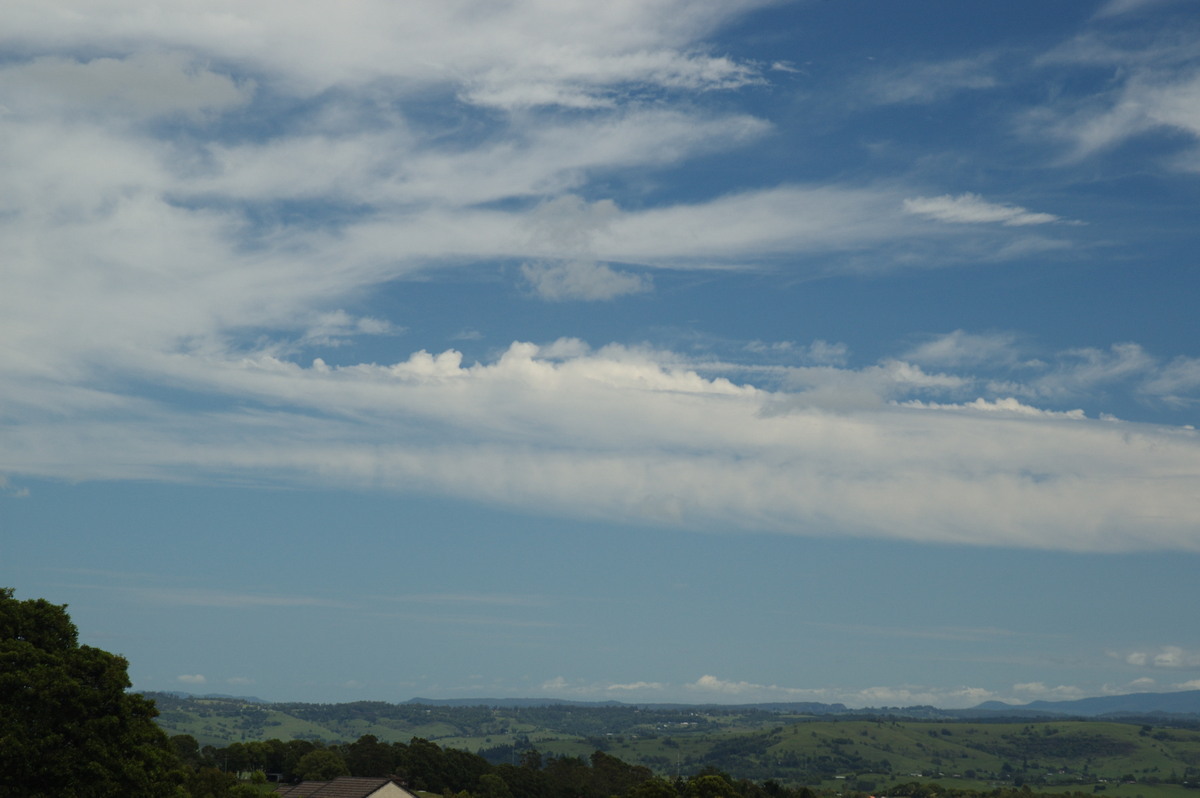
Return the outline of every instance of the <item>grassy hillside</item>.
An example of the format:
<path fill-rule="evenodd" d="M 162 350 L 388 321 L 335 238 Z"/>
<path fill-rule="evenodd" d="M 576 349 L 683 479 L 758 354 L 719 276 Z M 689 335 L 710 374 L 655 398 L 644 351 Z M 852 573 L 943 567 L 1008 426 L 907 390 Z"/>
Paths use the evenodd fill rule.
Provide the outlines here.
<path fill-rule="evenodd" d="M 494 762 L 512 761 L 531 746 L 548 755 L 587 756 L 597 749 L 668 776 L 688 776 L 709 765 L 741 778 L 878 794 L 903 783 L 935 781 L 945 786 L 980 790 L 995 786 L 1028 786 L 1040 792 L 1081 790 L 1124 798 L 1200 798 L 1200 731 L 1104 721 L 970 722 L 813 717 L 734 708 L 639 709 L 634 707 L 457 707 L 369 702 L 333 705 L 252 703 L 230 699 L 187 699 L 154 695 L 161 711 L 160 724 L 171 734 L 191 734 L 203 744 L 219 746 L 242 740 L 307 738 L 346 743 L 368 733 L 384 741 L 404 741 L 420 736 L 444 747 L 482 753 Z"/>

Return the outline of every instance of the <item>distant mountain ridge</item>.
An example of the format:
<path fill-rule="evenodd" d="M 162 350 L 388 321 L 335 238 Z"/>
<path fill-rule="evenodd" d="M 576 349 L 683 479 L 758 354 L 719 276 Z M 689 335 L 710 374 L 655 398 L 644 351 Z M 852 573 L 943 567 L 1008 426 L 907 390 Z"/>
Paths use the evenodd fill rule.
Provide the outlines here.
<path fill-rule="evenodd" d="M 636 706 L 651 709 L 678 709 L 690 707 L 719 706 L 730 709 L 750 709 L 794 714 L 833 715 L 841 714 L 862 715 L 882 714 L 925 718 L 932 717 L 961 718 L 1038 715 L 1082 717 L 1100 717 L 1112 715 L 1149 715 L 1153 714 L 1200 715 L 1200 690 L 1136 693 L 1061 701 L 1036 701 L 1025 704 L 1010 704 L 998 701 L 989 701 L 967 709 L 942 709 L 931 706 L 847 708 L 843 703 L 828 704 L 816 702 L 771 702 L 731 705 L 625 702 L 613 701 L 594 702 L 557 699 L 519 698 L 438 699 L 414 698 L 403 703 L 437 706 L 485 706 L 509 708 L 516 707 L 559 706 L 601 707 L 606 706 Z"/>
<path fill-rule="evenodd" d="M 592 706 L 596 707 L 611 706 L 625 706 L 622 702 L 611 700 L 594 702 L 547 698 L 477 698 L 455 699 L 433 699 L 416 697 L 400 703 L 436 706 L 459 707 L 468 707 L 481 706 L 511 708 L 518 708 L 548 706 Z"/>
<path fill-rule="evenodd" d="M 994 701 L 986 702 L 971 709 L 989 712 L 1030 713 L 1068 715 L 1082 717 L 1097 717 L 1115 715 L 1171 714 L 1192 715 L 1200 714 L 1200 690 L 1176 692 L 1137 693 L 1086 698 L 1067 701 L 1036 701 L 1021 705 L 1012 705 Z"/>
<path fill-rule="evenodd" d="M 197 694 L 184 691 L 158 691 L 156 692 L 142 692 L 142 694 L 152 697 L 156 695 L 170 696 L 176 698 L 187 699 L 235 701 L 253 704 L 269 704 L 274 702 L 251 696 L 240 696 L 218 693 Z"/>
<path fill-rule="evenodd" d="M 1185 798 L 1182 788 L 1200 787 L 1200 715 L 1180 714 L 1198 697 L 1194 694 L 1142 694 L 1085 702 L 1042 702 L 1033 709 L 1002 704 L 975 709 L 942 710 L 931 706 L 853 709 L 834 704 L 768 703 L 753 705 L 654 705 L 536 699 L 414 699 L 401 703 L 366 701 L 332 704 L 288 703 L 257 704 L 221 697 L 184 699 L 157 692 L 158 724 L 171 737 L 189 735 L 201 749 L 226 747 L 230 762 L 251 750 L 233 745 L 264 740 L 272 751 L 296 741 L 310 741 L 346 752 L 383 743 L 394 752 L 418 752 L 434 765 L 430 745 L 454 754 L 455 767 L 472 779 L 480 763 L 511 766 L 536 752 L 543 764 L 572 760 L 582 768 L 619 762 L 665 778 L 693 776 L 710 767 L 737 779 L 811 785 L 825 796 L 849 787 L 857 794 L 907 794 L 897 788 L 921 779 L 947 778 L 985 798 L 1002 794 L 1019 798 L 1052 798 L 1057 789 L 1073 789 L 1075 798 L 1102 791 L 1113 798 Z M 1016 786 L 1038 785 L 1038 792 L 1016 792 Z M 1112 713 L 1085 718 L 1087 712 Z M 1175 711 L 1153 714 L 1156 707 Z"/>
<path fill-rule="evenodd" d="M 1163 714 L 1200 717 L 1200 690 L 1172 692 L 1144 692 L 1061 701 L 1035 701 L 1025 704 L 1012 704 L 992 700 L 967 709 L 942 709 L 931 706 L 849 708 L 840 703 L 798 702 L 766 702 L 734 705 L 703 703 L 694 704 L 655 702 L 585 701 L 550 698 L 473 698 L 439 699 L 414 697 L 399 704 L 450 707 L 475 707 L 518 708 L 567 706 L 590 707 L 634 707 L 659 710 L 678 710 L 710 707 L 792 714 L 831 715 L 891 715 L 914 718 L 956 718 L 961 719 L 1007 717 L 1069 717 L 1092 718 L 1115 716 L 1137 716 Z M 157 693 L 180 698 L 233 700 L 252 704 L 295 703 L 299 702 L 270 702 L 259 698 L 211 694 L 198 695 L 180 691 Z"/>

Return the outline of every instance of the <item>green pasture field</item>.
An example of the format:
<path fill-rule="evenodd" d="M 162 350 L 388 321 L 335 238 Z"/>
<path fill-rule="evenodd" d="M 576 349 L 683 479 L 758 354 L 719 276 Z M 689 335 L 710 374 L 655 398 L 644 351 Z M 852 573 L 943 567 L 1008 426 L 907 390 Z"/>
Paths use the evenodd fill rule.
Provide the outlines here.
<path fill-rule="evenodd" d="M 380 704 L 345 706 L 247 704 L 227 699 L 164 700 L 159 722 L 169 734 L 190 734 L 203 745 L 223 746 L 235 741 L 300 738 L 349 743 L 368 733 L 386 742 L 424 738 L 442 747 L 486 754 L 495 762 L 518 761 L 521 752 L 534 747 L 545 756 L 589 757 L 597 749 L 666 777 L 689 776 L 711 766 L 738 778 L 809 786 L 842 793 L 880 795 L 897 784 L 935 781 L 943 786 L 977 790 L 1028 785 L 1033 792 L 1085 792 L 1103 798 L 1200 798 L 1200 791 L 1182 784 L 1200 784 L 1200 730 L 1094 720 L 971 722 L 789 716 L 762 712 L 705 711 L 673 712 L 579 708 L 548 710 L 485 708 L 428 708 Z"/>

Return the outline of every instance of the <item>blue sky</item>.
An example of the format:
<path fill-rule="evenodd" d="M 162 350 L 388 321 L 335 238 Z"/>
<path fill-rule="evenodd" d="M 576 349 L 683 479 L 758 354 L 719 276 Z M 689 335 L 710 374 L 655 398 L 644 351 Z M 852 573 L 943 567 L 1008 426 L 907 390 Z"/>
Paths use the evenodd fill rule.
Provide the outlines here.
<path fill-rule="evenodd" d="M 128 656 L 135 687 L 320 701 L 521 696 L 634 701 L 836 701 L 855 706 L 979 703 L 1200 688 L 1200 644 L 1191 615 L 1200 598 L 1200 313 L 1200 23 L 1190 2 L 816 2 L 445 2 L 37 1 L 0 10 L 0 583 L 69 606 L 85 641 Z"/>

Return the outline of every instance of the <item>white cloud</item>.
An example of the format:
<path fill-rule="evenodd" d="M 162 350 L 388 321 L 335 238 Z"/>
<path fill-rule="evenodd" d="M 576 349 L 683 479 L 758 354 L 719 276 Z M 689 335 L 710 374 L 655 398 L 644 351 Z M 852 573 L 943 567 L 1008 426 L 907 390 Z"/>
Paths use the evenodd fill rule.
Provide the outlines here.
<path fill-rule="evenodd" d="M 930 103 L 960 91 L 988 89 L 998 85 L 992 69 L 993 56 L 988 55 L 942 62 L 911 65 L 874 77 L 869 84 L 869 92 L 876 101 L 884 103 Z"/>
<path fill-rule="evenodd" d="M 621 684 L 608 684 L 605 689 L 618 692 L 629 691 L 660 690 L 666 686 L 660 682 L 655 682 L 640 681 L 636 682 Z"/>
<path fill-rule="evenodd" d="M 820 339 L 816 339 L 809 345 L 806 357 L 811 362 L 824 365 L 846 365 L 849 353 L 849 346 L 842 342 L 830 343 Z"/>
<path fill-rule="evenodd" d="M 1023 404 L 1013 398 L 1009 397 L 990 401 L 980 398 L 968 403 L 949 404 L 945 403 L 923 402 L 919 400 L 912 400 L 902 403 L 904 407 L 945 410 L 966 410 L 990 413 L 1003 413 L 1018 416 L 1050 418 L 1084 419 L 1086 414 L 1081 410 L 1055 411 L 1042 409 Z"/>
<path fill-rule="evenodd" d="M 1193 405 L 1198 401 L 1197 396 L 1200 391 L 1200 359 L 1196 358 L 1178 357 L 1154 372 L 1139 388 L 1142 393 L 1177 407 Z"/>
<path fill-rule="evenodd" d="M 908 237 L 913 233 L 896 209 L 899 203 L 889 190 L 793 185 L 720 197 L 706 202 L 649 209 L 641 213 L 620 215 L 596 241 L 598 255 L 606 260 L 641 262 L 655 265 L 699 267 L 752 262 L 781 253 L 847 251 L 862 250 L 880 241 Z"/>
<path fill-rule="evenodd" d="M 395 334 L 399 331 L 387 320 L 370 317 L 354 317 L 342 310 L 330 312 L 318 313 L 300 339 L 299 343 L 310 346 L 338 346 L 347 342 L 350 338 L 360 335 L 386 335 Z"/>
<path fill-rule="evenodd" d="M 1108 0 L 1096 13 L 1096 18 L 1105 18 L 1138 11 L 1151 6 L 1164 4 L 1175 0 Z"/>
<path fill-rule="evenodd" d="M 1200 663 L 1200 656 L 1185 654 L 1182 648 L 1175 646 L 1166 646 L 1155 655 L 1153 661 L 1154 665 L 1158 667 L 1181 667 L 1188 664 L 1193 664 Z"/>
<path fill-rule="evenodd" d="M 737 703 L 746 703 L 775 700 L 796 701 L 816 701 L 839 700 L 830 697 L 831 691 L 821 689 L 799 688 L 758 684 L 745 681 L 733 681 L 722 679 L 712 675 L 703 675 L 694 682 L 684 685 L 685 689 L 689 692 L 719 696 L 733 700 Z"/>
<path fill-rule="evenodd" d="M 0 474 L 0 495 L 9 498 L 27 498 L 30 494 L 29 489 L 24 487 L 13 487 L 8 479 L 5 475 Z"/>
<path fill-rule="evenodd" d="M 903 359 L 919 364 L 946 367 L 989 365 L 1015 366 L 1019 358 L 1015 335 L 1008 333 L 976 334 L 959 329 L 950 333 L 933 337 L 903 353 Z"/>
<path fill-rule="evenodd" d="M 622 108 L 580 120 L 555 117 L 516 118 L 498 127 L 499 136 L 466 149 L 456 142 L 447 145 L 420 135 L 406 119 L 391 112 L 364 116 L 362 111 L 334 114 L 287 134 L 261 142 L 213 143 L 207 148 L 205 168 L 176 189 L 182 196 L 201 198 L 212 196 L 265 201 L 277 198 L 330 198 L 399 206 L 404 211 L 413 202 L 465 205 L 516 197 L 552 196 L 578 187 L 590 172 L 605 169 L 668 165 L 696 155 L 753 141 L 769 130 L 767 122 L 743 114 L 715 115 L 699 111 Z M 575 211 L 567 221 L 579 219 L 578 201 L 565 198 L 551 208 L 561 217 L 567 209 Z M 556 216 L 544 211 L 532 217 L 536 223 Z M 607 206 L 603 201 L 594 204 L 599 213 Z"/>
<path fill-rule="evenodd" d="M 514 66 L 494 67 L 474 78 L 462 96 L 474 104 L 509 109 L 518 109 L 541 106 L 561 106 L 580 109 L 604 108 L 614 105 L 613 90 L 632 90 L 640 84 L 666 89 L 697 91 L 734 89 L 762 81 L 753 67 L 722 57 L 714 57 L 667 51 L 596 55 L 578 52 L 566 53 L 557 48 L 532 48 L 524 62 Z"/>
<path fill-rule="evenodd" d="M 573 300 L 607 300 L 626 295 L 650 291 L 652 284 L 649 277 L 615 270 L 604 264 L 580 261 L 554 263 L 527 263 L 522 265 L 521 273 L 539 297 L 552 301 Z"/>
<path fill-rule="evenodd" d="M 1192 171 L 1200 150 L 1196 146 L 1200 136 L 1200 70 L 1193 42 L 1194 36 L 1187 31 L 1175 30 L 1150 38 L 1089 31 L 1046 53 L 1035 63 L 1047 67 L 1075 66 L 1109 71 L 1112 75 L 1105 90 L 1076 101 L 1065 101 L 1030 111 L 1022 122 L 1027 136 L 1037 138 L 1051 137 L 1069 145 L 1069 161 L 1077 161 L 1112 149 L 1131 139 L 1155 131 L 1171 132 L 1191 146 L 1161 160 L 1164 166 L 1180 171 Z"/>
<path fill-rule="evenodd" d="M 737 695 L 750 691 L 756 691 L 767 689 L 763 685 L 753 684 L 744 681 L 734 682 L 723 680 L 711 675 L 703 675 L 688 687 L 698 690 Z"/>
<path fill-rule="evenodd" d="M 1175 645 L 1167 645 L 1155 650 L 1129 652 L 1124 658 L 1128 664 L 1142 667 L 1169 668 L 1167 669 L 1200 667 L 1200 651 L 1189 651 Z"/>
<path fill-rule="evenodd" d="M 632 696 L 642 696 L 652 698 L 662 698 L 665 692 L 670 695 L 671 686 L 667 683 L 655 681 L 639 681 L 622 683 L 589 681 L 580 679 L 568 680 L 560 675 L 540 683 L 539 691 L 554 696 L 570 696 L 578 698 L 605 699 L 612 699 L 614 694 L 620 694 L 620 700 L 630 700 Z"/>
<path fill-rule="evenodd" d="M 763 410 L 767 414 L 784 413 L 801 408 L 817 408 L 842 412 L 880 408 L 888 401 L 917 394 L 954 394 L 969 387 L 972 380 L 955 375 L 925 372 L 920 366 L 895 359 L 887 359 L 878 364 L 860 369 L 852 369 L 830 366 L 795 367 L 782 370 L 783 380 L 788 392 L 774 398 Z"/>
<path fill-rule="evenodd" d="M 846 694 L 843 702 L 853 706 L 927 706 L 932 705 L 945 708 L 961 708 L 972 707 L 989 700 L 994 700 L 998 697 L 994 692 L 984 688 L 970 687 L 950 687 L 946 688 L 914 687 L 873 687 Z"/>
<path fill-rule="evenodd" d="M 800 391 L 770 391 L 702 375 L 684 360 L 617 346 L 590 351 L 566 341 L 555 348 L 516 343 L 495 362 L 465 366 L 459 353 L 417 354 L 397 364 L 305 368 L 265 355 L 235 359 L 160 358 L 154 371 L 177 383 L 277 409 L 195 412 L 150 406 L 131 418 L 122 409 L 77 409 L 70 418 L 30 406 L 22 411 L 23 425 L 7 431 L 0 471 L 67 478 L 160 478 L 217 473 L 249 479 L 431 491 L 544 512 L 704 528 L 735 527 L 805 534 L 850 534 L 924 541 L 1082 550 L 1199 549 L 1200 492 L 1192 490 L 1200 443 L 1194 431 L 1056 415 L 1011 402 L 985 401 L 967 407 L 905 406 L 884 402 L 953 394 L 974 382 L 892 361 L 856 372 L 828 367 L 795 369 Z"/>
<path fill-rule="evenodd" d="M 1120 95 L 1114 98 L 1110 107 L 1098 114 L 1082 117 L 1078 115 L 1064 122 L 1058 129 L 1060 135 L 1075 139 L 1078 153 L 1082 156 L 1113 146 L 1128 138 L 1158 128 L 1171 128 L 1195 137 L 1200 136 L 1200 74 L 1193 74 L 1179 79 L 1158 80 L 1148 77 L 1129 80 Z"/>
<path fill-rule="evenodd" d="M 528 0 L 498 6 L 481 0 L 402 3 L 368 0 L 349 8 L 332 0 L 312 0 L 300 8 L 281 0 L 251 3 L 167 4 L 148 14 L 137 0 L 104 0 L 83 5 L 66 2 L 24 3 L 8 13 L 0 41 L 32 47 L 83 47 L 99 41 L 139 50 L 151 47 L 211 53 L 218 60 L 249 65 L 300 90 L 316 93 L 333 86 L 366 84 L 387 76 L 414 88 L 451 79 L 471 88 L 462 94 L 475 102 L 511 107 L 550 102 L 583 108 L 601 103 L 615 87 L 708 90 L 735 87 L 757 79 L 753 67 L 700 51 L 699 40 L 729 19 L 763 3 L 747 1 L 729 3 L 659 0 L 655 2 L 599 4 L 568 0 L 548 5 Z"/>
<path fill-rule="evenodd" d="M 176 677 L 177 681 L 185 684 L 194 685 L 202 685 L 207 683 L 207 680 L 205 676 L 201 674 L 184 674 Z"/>
<path fill-rule="evenodd" d="M 1129 342 L 1114 344 L 1106 350 L 1097 348 L 1070 349 L 1057 352 L 1036 352 L 1011 333 L 972 334 L 961 329 L 948 334 L 935 336 L 903 353 L 903 359 L 917 364 L 993 374 L 986 379 L 964 379 L 964 385 L 988 393 L 979 401 L 996 405 L 996 409 L 1028 411 L 1038 409 L 1028 405 L 1014 406 L 1014 396 L 1054 402 L 1077 401 L 1087 398 L 1093 401 L 1104 392 L 1124 385 L 1137 397 L 1175 407 L 1184 407 L 1195 403 L 1200 389 L 1200 362 L 1192 358 L 1180 357 L 1165 363 L 1137 344 Z"/>
<path fill-rule="evenodd" d="M 967 685 L 934 686 L 911 684 L 892 685 L 799 687 L 722 678 L 707 673 L 693 681 L 680 684 L 653 680 L 642 680 L 631 682 L 611 682 L 570 679 L 558 676 L 543 681 L 536 689 L 543 694 L 560 697 L 566 696 L 596 700 L 620 696 L 624 700 L 729 704 L 772 702 L 816 702 L 828 704 L 842 704 L 850 708 L 932 706 L 951 709 L 974 707 L 989 701 L 1001 701 L 1015 706 L 1033 701 L 1070 701 L 1097 695 L 1122 695 L 1154 688 L 1154 679 L 1142 678 L 1120 687 L 1108 685 L 1087 689 L 1072 685 L 1052 685 L 1038 681 L 1014 684 L 1006 690 Z M 529 688 L 509 686 L 499 691 L 508 694 L 521 694 Z M 1170 686 L 1173 690 L 1197 689 L 1191 681 Z"/>
<path fill-rule="evenodd" d="M 801 688 L 759 684 L 743 681 L 730 681 L 710 675 L 705 675 L 684 687 L 690 692 L 722 697 L 731 703 L 774 701 L 812 701 L 826 703 L 841 703 L 853 708 L 896 706 L 932 705 L 948 708 L 970 707 L 997 698 L 996 694 L 984 688 L 970 687 L 879 686 L 864 688 L 832 687 L 818 688 Z"/>
<path fill-rule="evenodd" d="M 1031 682 L 1012 685 L 1015 694 L 1025 701 L 1039 700 L 1056 701 L 1073 700 L 1086 697 L 1087 693 L 1079 687 L 1066 685 L 1049 686 L 1042 682 Z"/>
<path fill-rule="evenodd" d="M 1140 346 L 1133 343 L 1114 344 L 1108 351 L 1092 348 L 1068 350 L 1058 355 L 1057 362 L 1049 372 L 1031 381 L 1029 389 L 1034 395 L 1045 397 L 1072 397 L 1095 391 L 1100 387 L 1132 379 L 1144 380 L 1149 378 L 1152 383 L 1158 371 L 1158 365 L 1155 359 Z"/>
<path fill-rule="evenodd" d="M 82 61 L 62 57 L 46 56 L 22 63 L 12 63 L 0 69 L 0 95 L 8 112 L 26 115 L 51 112 L 70 115 L 89 114 L 121 119 L 150 117 L 173 114 L 195 115 L 229 110 L 250 102 L 254 86 L 252 82 L 235 80 L 194 63 L 182 53 L 142 52 L 119 58 L 105 57 Z"/>
<path fill-rule="evenodd" d="M 1042 224 L 1057 218 L 967 195 L 909 199 L 895 186 L 786 184 L 669 203 L 620 205 L 597 194 L 595 174 L 655 168 L 753 142 L 771 131 L 756 117 L 699 110 L 686 93 L 734 87 L 758 79 L 755 68 L 706 51 L 703 37 L 755 2 L 524 3 L 286 3 L 167 4 L 149 14 L 134 0 L 102 0 L 86 5 L 38 1 L 6 7 L 0 42 L 27 56 L 0 67 L 0 183 L 0 251 L 7 253 L 0 313 L 0 413 L 5 423 L 0 468 L 7 473 L 70 479 L 208 479 L 430 491 L 543 512 L 685 525 L 1073 549 L 1196 548 L 1195 437 L 1189 432 L 1055 417 L 1030 397 L 1060 399 L 1091 385 L 1158 375 L 1157 394 L 1185 402 L 1193 386 L 1186 364 L 1166 373 L 1131 348 L 1077 356 L 1071 367 L 1024 384 L 1025 392 L 983 395 L 977 375 L 947 373 L 988 355 L 976 337 L 853 370 L 844 344 L 798 344 L 772 389 L 715 376 L 718 367 L 668 352 L 518 342 L 492 362 L 464 365 L 458 352 L 418 352 L 392 364 L 298 364 L 296 351 L 400 331 L 398 323 L 348 311 L 362 293 L 388 282 L 480 262 L 525 263 L 523 278 L 544 299 L 609 299 L 650 289 L 649 269 L 777 268 L 806 273 L 926 264 L 923 242 L 1010 241 L 936 221 Z M 293 598 L 172 592 L 162 599 L 207 606 L 294 605 Z M 433 96 L 464 119 L 462 133 L 407 114 L 408 98 Z M 238 121 L 275 105 L 316 108 L 276 132 Z M 196 121 L 188 136 L 171 136 L 142 121 L 176 115 Z M 552 116 L 544 102 L 588 109 Z"/>
<path fill-rule="evenodd" d="M 849 348 L 847 344 L 840 342 L 831 343 L 822 339 L 815 339 L 811 344 L 801 345 L 791 341 L 781 341 L 773 342 L 753 341 L 745 345 L 745 350 L 753 353 L 783 357 L 794 357 L 802 362 L 815 365 L 844 366 L 848 362 Z"/>
<path fill-rule="evenodd" d="M 1017 226 L 1038 225 L 1061 221 L 1059 217 L 1051 214 L 1032 212 L 1022 207 L 992 203 L 975 194 L 968 193 L 957 196 L 945 195 L 935 197 L 916 197 L 903 200 L 904 210 L 909 213 L 925 216 L 942 222 L 970 224 L 981 223 L 1000 223 L 1007 226 Z"/>

